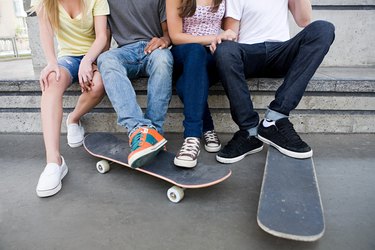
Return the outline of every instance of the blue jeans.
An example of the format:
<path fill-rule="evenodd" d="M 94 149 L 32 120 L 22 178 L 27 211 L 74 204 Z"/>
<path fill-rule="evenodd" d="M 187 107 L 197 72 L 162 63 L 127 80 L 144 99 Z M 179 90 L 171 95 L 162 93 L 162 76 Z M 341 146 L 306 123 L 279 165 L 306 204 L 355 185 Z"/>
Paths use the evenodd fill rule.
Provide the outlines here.
<path fill-rule="evenodd" d="M 276 78 L 285 77 L 282 85 L 277 89 L 274 100 L 270 103 L 267 115 L 272 116 L 273 120 L 287 116 L 299 103 L 309 82 L 324 58 L 334 40 L 334 27 L 331 23 L 324 21 L 316 21 L 306 27 L 292 39 L 284 42 L 268 42 L 249 45 L 226 41 L 219 45 L 214 55 L 222 83 L 230 102 L 230 107 L 232 118 L 241 130 L 251 130 L 251 128 L 256 128 L 259 122 L 259 117 L 258 113 L 254 111 L 246 78 L 257 77 L 263 77 Z"/>
<path fill-rule="evenodd" d="M 69 74 L 72 82 L 78 82 L 78 75 L 80 64 L 82 60 L 83 56 L 63 56 L 59 58 L 58 59 L 58 64 L 59 66 L 64 68 Z"/>
<path fill-rule="evenodd" d="M 168 108 L 172 92 L 172 82 L 173 58 L 169 49 L 157 49 L 147 56 L 144 52 L 147 42 L 142 41 L 112 49 L 100 55 L 98 59 L 98 67 L 104 82 L 104 86 L 108 96 L 118 116 L 118 124 L 126 128 L 130 134 L 136 129 L 142 126 L 146 126 L 155 127 L 159 133 L 163 134 L 163 126 Z M 136 99 L 136 93 L 130 80 L 141 77 L 148 77 L 147 94 L 147 108 L 144 115 Z"/>
<path fill-rule="evenodd" d="M 208 48 L 198 44 L 184 44 L 175 46 L 171 49 L 174 59 L 174 79 L 176 79 L 176 87 L 177 93 L 184 105 L 184 116 L 185 118 L 183 122 L 184 130 L 184 138 L 189 137 L 201 137 L 202 133 L 214 129 L 214 126 L 207 102 L 209 86 L 218 81 L 218 77 L 216 71 L 215 61 Z"/>

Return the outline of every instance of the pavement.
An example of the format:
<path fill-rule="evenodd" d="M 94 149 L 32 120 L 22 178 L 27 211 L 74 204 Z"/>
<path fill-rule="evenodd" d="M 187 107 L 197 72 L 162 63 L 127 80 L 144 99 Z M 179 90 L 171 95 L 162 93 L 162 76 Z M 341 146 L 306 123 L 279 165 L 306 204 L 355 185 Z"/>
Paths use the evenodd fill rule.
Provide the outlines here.
<path fill-rule="evenodd" d="M 70 171 L 63 181 L 63 189 L 56 195 L 49 198 L 37 198 L 35 191 L 36 183 L 45 164 L 43 140 L 41 134 L 0 134 L 0 158 L 1 162 L 0 189 L 0 250 L 18 249 L 37 250 L 50 249 L 152 249 L 156 250 L 179 249 L 221 249 L 225 250 L 260 249 L 369 250 L 375 249 L 374 233 L 375 229 L 375 134 L 304 134 L 303 138 L 311 145 L 314 151 L 314 160 L 324 209 L 326 224 L 325 235 L 319 241 L 310 243 L 287 240 L 269 235 L 257 226 L 256 215 L 267 149 L 229 166 L 233 172 L 231 177 L 222 183 L 208 188 L 186 190 L 184 200 L 177 204 L 171 203 L 166 196 L 166 191 L 171 185 L 164 181 L 130 169 L 113 164 L 111 171 L 104 175 L 97 172 L 95 166 L 97 159 L 89 155 L 82 147 L 76 149 L 68 148 L 64 134 L 61 139 L 61 151 L 65 158 Z M 170 133 L 166 135 L 168 141 L 168 150 L 176 152 L 182 141 L 182 135 Z M 215 155 L 202 152 L 199 161 L 220 166 L 215 160 Z M 219 134 L 224 144 L 231 138 L 231 134 Z"/>

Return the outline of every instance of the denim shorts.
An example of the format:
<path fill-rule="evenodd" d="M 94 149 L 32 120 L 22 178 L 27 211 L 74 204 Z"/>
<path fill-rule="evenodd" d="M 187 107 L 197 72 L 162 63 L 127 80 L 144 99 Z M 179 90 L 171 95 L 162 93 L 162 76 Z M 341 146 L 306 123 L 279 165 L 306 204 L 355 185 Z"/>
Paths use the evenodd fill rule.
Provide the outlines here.
<path fill-rule="evenodd" d="M 58 58 L 58 64 L 61 68 L 62 67 L 67 70 L 67 71 L 70 75 L 72 82 L 78 82 L 78 73 L 80 64 L 83 57 L 84 56 L 65 56 Z"/>

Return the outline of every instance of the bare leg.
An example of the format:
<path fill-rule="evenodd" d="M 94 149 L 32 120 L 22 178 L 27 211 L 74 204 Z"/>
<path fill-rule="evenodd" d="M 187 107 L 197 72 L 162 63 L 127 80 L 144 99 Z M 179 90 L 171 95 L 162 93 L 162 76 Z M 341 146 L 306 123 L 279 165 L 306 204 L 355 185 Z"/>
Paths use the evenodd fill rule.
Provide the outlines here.
<path fill-rule="evenodd" d="M 70 76 L 64 69 L 60 68 L 61 75 L 59 80 L 57 83 L 55 73 L 51 73 L 48 77 L 49 87 L 45 89 L 42 93 L 41 104 L 41 113 L 43 134 L 46 152 L 46 157 L 47 163 L 56 163 L 61 166 L 60 147 L 60 134 L 63 110 L 62 109 L 62 100 L 63 94 L 69 85 L 71 81 Z"/>
<path fill-rule="evenodd" d="M 99 72 L 95 70 L 93 80 L 93 87 L 92 85 L 91 91 L 82 93 L 78 100 L 78 101 L 74 110 L 74 111 L 70 114 L 68 124 L 77 123 L 78 123 L 81 117 L 88 112 L 98 104 L 100 103 L 100 102 L 103 98 L 105 93 L 103 84 L 102 79 Z"/>

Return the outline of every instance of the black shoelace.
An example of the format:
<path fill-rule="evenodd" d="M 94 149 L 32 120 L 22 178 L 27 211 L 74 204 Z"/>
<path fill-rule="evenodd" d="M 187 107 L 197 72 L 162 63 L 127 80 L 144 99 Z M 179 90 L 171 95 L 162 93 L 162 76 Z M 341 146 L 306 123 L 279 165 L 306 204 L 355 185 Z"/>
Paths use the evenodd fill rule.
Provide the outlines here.
<path fill-rule="evenodd" d="M 302 140 L 295 130 L 293 125 L 289 120 L 282 125 L 283 126 L 278 127 L 279 132 L 285 137 L 293 144 L 300 144 L 304 142 Z"/>

